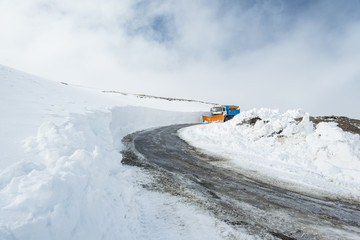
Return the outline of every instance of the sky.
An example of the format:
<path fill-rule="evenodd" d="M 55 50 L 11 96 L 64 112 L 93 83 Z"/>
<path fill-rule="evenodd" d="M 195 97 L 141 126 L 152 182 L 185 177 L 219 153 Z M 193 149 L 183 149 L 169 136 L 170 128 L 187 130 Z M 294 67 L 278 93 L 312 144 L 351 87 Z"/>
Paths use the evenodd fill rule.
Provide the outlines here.
<path fill-rule="evenodd" d="M 244 110 L 263 107 L 285 110 L 299 108 L 313 115 L 343 115 L 360 119 L 360 93 L 360 0 L 303 0 L 251 0 L 151 0 L 6 0 L 0 0 L 0 64 L 21 70 L 47 79 L 107 90 L 194 99 L 224 104 L 237 104 Z"/>

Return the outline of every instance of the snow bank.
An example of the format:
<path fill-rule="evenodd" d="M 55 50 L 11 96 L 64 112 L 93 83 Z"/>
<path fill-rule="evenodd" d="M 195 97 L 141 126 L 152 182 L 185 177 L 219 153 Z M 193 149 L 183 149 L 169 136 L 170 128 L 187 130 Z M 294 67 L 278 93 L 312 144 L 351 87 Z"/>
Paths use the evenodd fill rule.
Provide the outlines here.
<path fill-rule="evenodd" d="M 201 125 L 187 128 L 180 132 L 181 137 L 193 145 L 210 153 L 215 154 L 231 159 L 233 163 L 240 167 L 242 172 L 256 178 L 267 181 L 292 189 L 303 191 L 314 194 L 319 193 L 328 195 L 337 194 L 354 199 L 360 199 L 360 139 L 358 135 L 345 132 L 334 123 L 321 122 L 315 126 L 309 119 L 309 114 L 296 109 L 281 114 L 278 110 L 264 109 L 254 109 L 241 113 L 229 122 Z M 298 117 L 303 119 L 297 122 Z"/>
<path fill-rule="evenodd" d="M 106 112 L 98 112 L 82 115 L 78 114 L 74 115 L 66 122 L 60 125 L 49 122 L 44 124 L 40 127 L 37 135 L 26 140 L 25 144 L 28 154 L 28 158 L 13 165 L 0 173 L 1 188 L 0 193 L 0 239 L 19 239 L 126 239 L 151 238 L 156 239 L 153 235 L 136 236 L 142 233 L 139 213 L 149 218 L 144 225 L 149 223 L 166 225 L 163 219 L 157 220 L 155 216 L 149 216 L 151 208 L 144 212 L 138 212 L 142 204 L 136 195 L 144 195 L 136 184 L 140 173 L 122 166 L 120 163 L 121 159 L 119 142 L 125 134 L 140 129 L 178 122 L 192 122 L 195 114 L 176 113 L 152 109 L 136 107 L 122 107 Z M 185 207 L 181 205 L 172 210 L 183 211 Z M 174 231 L 163 229 L 164 233 L 174 234 Z M 200 214 L 194 218 L 207 218 Z M 157 199 L 158 203 L 153 204 L 166 203 Z M 190 236 L 197 233 L 187 232 Z M 153 226 L 157 228 L 162 226 Z"/>

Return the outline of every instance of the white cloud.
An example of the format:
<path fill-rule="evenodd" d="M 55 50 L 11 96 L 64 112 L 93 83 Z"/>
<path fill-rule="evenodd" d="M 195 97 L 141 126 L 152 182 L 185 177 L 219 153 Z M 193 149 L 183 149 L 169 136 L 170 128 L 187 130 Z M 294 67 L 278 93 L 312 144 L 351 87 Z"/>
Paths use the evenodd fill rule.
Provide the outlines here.
<path fill-rule="evenodd" d="M 245 108 L 265 106 L 284 109 L 300 107 L 314 114 L 340 114 L 360 118 L 354 100 L 360 102 L 360 97 L 348 96 L 354 93 L 351 86 L 358 87 L 360 54 L 358 46 L 360 39 L 360 19 L 356 13 L 359 7 L 354 0 L 331 5 L 328 1 L 258 1 L 189 1 L 170 1 L 92 0 L 84 1 L 4 0 L 0 2 L 0 63 L 58 81 L 64 81 L 105 89 L 201 99 L 215 102 L 237 104 Z"/>

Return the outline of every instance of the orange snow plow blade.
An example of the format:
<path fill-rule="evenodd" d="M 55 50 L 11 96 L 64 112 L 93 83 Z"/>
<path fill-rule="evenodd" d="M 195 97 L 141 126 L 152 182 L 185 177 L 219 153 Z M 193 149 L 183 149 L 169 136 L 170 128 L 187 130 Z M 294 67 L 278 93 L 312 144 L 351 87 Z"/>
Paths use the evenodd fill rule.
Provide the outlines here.
<path fill-rule="evenodd" d="M 206 116 L 204 115 L 202 116 L 203 122 L 207 122 L 220 121 L 224 121 L 224 116 L 222 115 Z"/>

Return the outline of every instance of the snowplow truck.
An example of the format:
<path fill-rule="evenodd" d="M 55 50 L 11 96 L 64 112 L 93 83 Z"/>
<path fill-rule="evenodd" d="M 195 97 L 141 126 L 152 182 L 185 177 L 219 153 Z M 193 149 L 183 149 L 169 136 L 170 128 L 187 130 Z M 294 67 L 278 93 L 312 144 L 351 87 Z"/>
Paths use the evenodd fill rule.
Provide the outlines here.
<path fill-rule="evenodd" d="M 240 113 L 240 111 L 239 106 L 231 105 L 219 105 L 212 107 L 210 110 L 210 116 L 203 115 L 202 118 L 203 122 L 214 122 L 218 121 L 221 122 L 225 122 L 231 119 L 236 115 Z"/>

